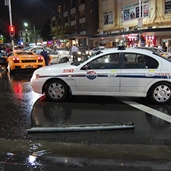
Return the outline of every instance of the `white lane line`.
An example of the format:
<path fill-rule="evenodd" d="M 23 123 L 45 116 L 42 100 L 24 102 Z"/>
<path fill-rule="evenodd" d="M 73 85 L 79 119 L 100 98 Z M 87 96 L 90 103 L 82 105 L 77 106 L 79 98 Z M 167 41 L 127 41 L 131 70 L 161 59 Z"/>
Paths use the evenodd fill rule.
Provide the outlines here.
<path fill-rule="evenodd" d="M 138 103 L 131 101 L 121 101 L 133 107 L 148 113 L 159 118 L 168 122 L 171 123 L 171 116 L 170 116 L 166 114 L 151 108 L 144 105 L 142 105 Z"/>

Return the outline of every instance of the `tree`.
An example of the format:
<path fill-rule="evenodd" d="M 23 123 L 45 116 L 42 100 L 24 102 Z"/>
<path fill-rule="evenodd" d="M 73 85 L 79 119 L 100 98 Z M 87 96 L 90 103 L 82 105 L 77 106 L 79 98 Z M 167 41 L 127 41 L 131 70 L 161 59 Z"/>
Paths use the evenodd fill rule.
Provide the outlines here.
<path fill-rule="evenodd" d="M 52 39 L 51 30 L 51 25 L 49 20 L 47 20 L 47 21 L 44 25 L 40 31 L 40 35 L 43 39 L 44 41 L 51 40 Z"/>
<path fill-rule="evenodd" d="M 64 22 L 63 18 L 59 15 L 57 15 L 56 18 L 56 23 L 51 33 L 53 34 L 51 35 L 57 39 L 63 39 L 61 40 L 66 39 L 70 29 L 68 23 L 66 22 Z"/>

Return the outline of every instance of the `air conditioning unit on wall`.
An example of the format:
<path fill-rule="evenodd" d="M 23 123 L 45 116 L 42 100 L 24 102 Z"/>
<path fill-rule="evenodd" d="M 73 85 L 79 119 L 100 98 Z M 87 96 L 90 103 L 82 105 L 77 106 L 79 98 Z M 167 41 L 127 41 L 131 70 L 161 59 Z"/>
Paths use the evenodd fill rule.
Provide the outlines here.
<path fill-rule="evenodd" d="M 125 32 L 129 31 L 129 27 L 127 26 L 128 27 L 124 27 L 124 32 Z"/>

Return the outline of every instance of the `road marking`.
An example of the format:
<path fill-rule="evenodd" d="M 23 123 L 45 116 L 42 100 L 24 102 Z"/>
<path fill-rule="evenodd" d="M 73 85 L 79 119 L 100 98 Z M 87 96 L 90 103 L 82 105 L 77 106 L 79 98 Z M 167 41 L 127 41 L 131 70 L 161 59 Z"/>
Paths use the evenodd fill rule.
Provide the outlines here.
<path fill-rule="evenodd" d="M 136 102 L 130 101 L 121 101 L 133 107 L 143 111 L 157 117 L 170 123 L 171 123 L 171 116 L 170 116 L 166 114 L 151 108 L 144 105 L 140 104 Z"/>

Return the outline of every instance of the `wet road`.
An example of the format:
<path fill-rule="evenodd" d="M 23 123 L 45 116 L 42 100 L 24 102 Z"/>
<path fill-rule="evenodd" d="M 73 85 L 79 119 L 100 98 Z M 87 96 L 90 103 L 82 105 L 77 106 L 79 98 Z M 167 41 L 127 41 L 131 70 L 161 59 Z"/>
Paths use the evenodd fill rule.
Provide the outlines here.
<path fill-rule="evenodd" d="M 70 98 L 67 102 L 59 103 L 48 101 L 45 96 L 39 95 L 33 92 L 30 86 L 29 81 L 31 74 L 18 74 L 10 77 L 6 72 L 0 72 L 0 126 L 0 152 L 6 154 L 9 158 L 9 163 L 12 156 L 13 163 L 19 163 L 23 166 L 28 158 L 28 154 L 38 157 L 40 161 L 33 165 L 42 169 L 48 161 L 54 161 L 50 164 L 65 166 L 65 170 L 71 169 L 70 165 L 75 168 L 89 168 L 90 171 L 93 165 L 96 168 L 100 167 L 106 170 L 111 170 L 115 167 L 122 170 L 132 167 L 137 169 L 150 170 L 156 170 L 156 167 L 161 170 L 166 170 L 171 169 L 170 161 L 171 151 L 170 143 L 171 119 L 170 117 L 171 111 L 170 103 L 166 105 L 154 105 L 142 98 L 125 98 L 103 97 L 82 97 L 84 96 Z M 129 129 L 105 130 L 95 131 L 84 131 L 54 132 L 28 133 L 27 129 L 40 127 L 47 128 L 53 128 L 83 125 L 102 124 L 105 123 L 116 124 L 120 123 L 124 124 L 131 123 L 135 123 L 135 129 Z M 15 160 L 12 152 L 19 153 L 20 149 L 23 155 L 23 159 L 20 154 L 20 158 Z M 4 154 L 0 158 L 3 161 Z M 58 159 L 53 158 L 57 155 Z M 28 162 L 28 165 L 32 164 Z"/>

